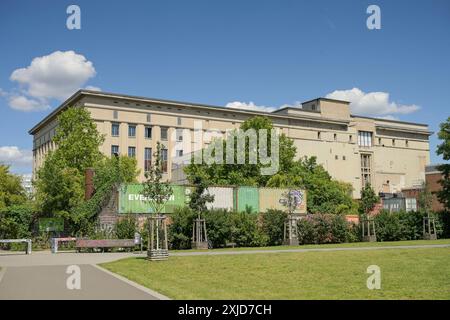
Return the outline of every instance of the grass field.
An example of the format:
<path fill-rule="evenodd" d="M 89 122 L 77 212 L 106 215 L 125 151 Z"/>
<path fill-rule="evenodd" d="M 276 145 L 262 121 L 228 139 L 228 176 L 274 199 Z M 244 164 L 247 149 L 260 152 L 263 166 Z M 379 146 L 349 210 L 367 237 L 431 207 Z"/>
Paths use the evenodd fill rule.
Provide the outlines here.
<path fill-rule="evenodd" d="M 284 246 L 256 247 L 249 247 L 227 248 L 223 248 L 213 249 L 213 251 L 231 251 L 254 250 L 281 250 L 304 249 L 327 248 L 340 248 L 371 247 L 398 246 L 424 245 L 441 244 L 450 244 L 450 239 L 440 239 L 438 240 L 421 240 L 403 241 L 381 242 L 358 242 L 352 243 L 330 244 L 322 244 L 318 245 L 314 244 L 307 245 L 291 246 Z M 204 250 L 171 250 L 170 252 L 176 253 L 181 252 L 200 252 Z"/>
<path fill-rule="evenodd" d="M 284 253 L 236 255 L 170 257 L 168 261 L 150 262 L 142 258 L 131 258 L 101 265 L 112 271 L 174 299 L 450 299 L 450 248 L 421 248 L 419 249 L 391 249 L 387 250 Z M 366 281 L 369 276 L 366 272 L 368 265 L 378 265 L 381 269 L 381 290 L 367 290 Z"/>

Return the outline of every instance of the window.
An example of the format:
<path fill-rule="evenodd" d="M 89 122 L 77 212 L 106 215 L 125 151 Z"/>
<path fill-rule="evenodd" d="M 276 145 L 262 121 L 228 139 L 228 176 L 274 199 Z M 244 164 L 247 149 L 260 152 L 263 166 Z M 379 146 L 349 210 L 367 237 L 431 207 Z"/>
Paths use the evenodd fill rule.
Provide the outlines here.
<path fill-rule="evenodd" d="M 176 150 L 176 157 L 182 157 L 183 155 L 183 150 Z"/>
<path fill-rule="evenodd" d="M 177 125 L 182 125 L 182 118 L 181 117 L 177 117 Z"/>
<path fill-rule="evenodd" d="M 113 112 L 113 119 L 118 119 L 118 112 L 119 111 L 115 110 Z"/>
<path fill-rule="evenodd" d="M 161 159 L 162 171 L 165 173 L 167 173 L 168 169 L 168 150 L 166 149 L 161 149 Z"/>
<path fill-rule="evenodd" d="M 334 134 L 334 141 L 337 141 L 337 134 Z"/>
<path fill-rule="evenodd" d="M 342 160 L 346 161 L 344 160 L 346 160 L 346 156 L 342 156 Z"/>
<path fill-rule="evenodd" d="M 152 137 L 152 127 L 145 127 L 145 138 L 147 139 L 151 139 Z"/>
<path fill-rule="evenodd" d="M 311 108 L 314 112 L 316 109 L 316 105 L 314 104 L 312 104 Z"/>
<path fill-rule="evenodd" d="M 395 146 L 395 141 L 396 143 L 395 139 L 392 139 L 392 146 Z"/>
<path fill-rule="evenodd" d="M 111 148 L 111 155 L 114 156 L 119 155 L 119 146 L 117 145 L 112 145 Z"/>
<path fill-rule="evenodd" d="M 151 121 L 151 115 L 149 112 L 146 117 L 147 124 L 148 123 L 152 122 Z"/>
<path fill-rule="evenodd" d="M 378 138 L 378 144 L 381 145 L 382 143 L 382 139 L 380 138 Z"/>
<path fill-rule="evenodd" d="M 409 142 L 407 139 L 405 142 L 405 146 L 408 147 L 409 147 Z"/>
<path fill-rule="evenodd" d="M 365 187 L 366 185 L 371 183 L 371 155 L 369 154 L 361 154 L 361 176 L 362 186 Z"/>
<path fill-rule="evenodd" d="M 144 153 L 144 171 L 147 172 L 150 170 L 152 161 L 152 148 L 145 148 Z"/>
<path fill-rule="evenodd" d="M 335 155 L 335 160 L 338 160 L 339 158 L 339 156 L 337 155 Z"/>
<path fill-rule="evenodd" d="M 371 147 L 372 145 L 372 132 L 364 131 L 359 131 L 358 134 L 358 145 L 362 147 Z"/>
<path fill-rule="evenodd" d="M 168 138 L 168 128 L 164 127 L 162 127 L 161 130 L 161 140 L 167 140 Z"/>
<path fill-rule="evenodd" d="M 136 125 L 128 125 L 128 136 L 131 137 L 135 137 L 136 135 Z"/>
<path fill-rule="evenodd" d="M 118 123 L 113 123 L 112 126 L 111 135 L 116 137 L 119 136 L 119 129 L 120 127 Z"/>
<path fill-rule="evenodd" d="M 128 157 L 133 158 L 135 158 L 136 154 L 136 147 L 128 147 Z"/>
<path fill-rule="evenodd" d="M 183 141 L 183 129 L 176 129 L 176 141 L 180 142 Z"/>
<path fill-rule="evenodd" d="M 319 139 L 320 141 L 321 137 L 321 132 L 319 132 L 321 131 L 317 132 L 317 139 Z"/>
<path fill-rule="evenodd" d="M 351 144 L 352 140 L 352 135 L 349 135 L 349 141 Z"/>

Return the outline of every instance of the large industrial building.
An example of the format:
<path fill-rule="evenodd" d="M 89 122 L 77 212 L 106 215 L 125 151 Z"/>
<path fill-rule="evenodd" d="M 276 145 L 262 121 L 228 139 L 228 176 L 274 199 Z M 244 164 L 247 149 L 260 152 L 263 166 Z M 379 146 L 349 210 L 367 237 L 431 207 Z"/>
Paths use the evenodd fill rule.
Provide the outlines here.
<path fill-rule="evenodd" d="M 350 114 L 349 102 L 323 98 L 319 98 L 302 103 L 302 107 L 289 107 L 270 112 L 262 112 L 236 109 L 200 104 L 165 100 L 86 90 L 80 90 L 70 97 L 29 131 L 33 138 L 33 175 L 42 164 L 48 151 L 56 147 L 52 141 L 57 125 L 57 115 L 69 107 L 85 107 L 90 113 L 97 126 L 99 132 L 105 135 L 105 140 L 100 150 L 107 155 L 116 153 L 136 157 L 138 166 L 141 170 L 140 180 L 144 180 L 144 170 L 150 165 L 157 141 L 162 142 L 165 147 L 162 154 L 164 160 L 165 178 L 171 180 L 172 166 L 176 159 L 208 144 L 211 139 L 211 134 L 205 134 L 202 144 L 194 146 L 194 129 L 198 129 L 200 124 L 203 131 L 216 135 L 225 136 L 227 130 L 238 128 L 243 121 L 257 115 L 267 116 L 273 121 L 275 128 L 294 140 L 298 157 L 307 156 L 316 156 L 318 161 L 335 179 L 353 184 L 355 198 L 359 198 L 361 187 L 369 181 L 377 192 L 393 193 L 422 185 L 425 179 L 425 166 L 429 164 L 429 137 L 431 133 L 426 124 L 421 124 L 359 116 Z M 186 140 L 186 132 L 192 139 Z"/>

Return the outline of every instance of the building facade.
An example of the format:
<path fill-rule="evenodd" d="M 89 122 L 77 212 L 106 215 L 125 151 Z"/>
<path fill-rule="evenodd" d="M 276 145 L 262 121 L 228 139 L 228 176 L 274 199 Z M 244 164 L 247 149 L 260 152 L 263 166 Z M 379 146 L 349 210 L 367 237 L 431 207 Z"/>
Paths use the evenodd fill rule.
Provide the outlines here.
<path fill-rule="evenodd" d="M 369 181 L 377 192 L 399 192 L 404 188 L 419 186 L 425 181 L 425 166 L 429 164 L 429 137 L 431 133 L 427 125 L 359 116 L 350 114 L 349 102 L 320 98 L 305 102 L 299 107 L 290 107 L 279 109 L 273 112 L 261 112 L 190 103 L 84 90 L 79 90 L 29 131 L 33 138 L 33 175 L 42 164 L 48 151 L 56 147 L 52 141 L 57 125 L 57 117 L 60 112 L 69 107 L 84 107 L 90 112 L 99 132 L 105 135 L 105 140 L 100 150 L 106 155 L 119 154 L 136 157 L 141 173 L 138 180 L 143 180 L 145 168 L 150 165 L 158 140 L 165 146 L 162 153 L 166 179 L 171 180 L 172 165 L 176 163 L 176 159 L 208 145 L 214 136 L 224 137 L 227 131 L 239 127 L 242 122 L 254 116 L 261 115 L 269 117 L 278 131 L 283 133 L 294 140 L 298 157 L 315 156 L 334 179 L 351 183 L 354 189 L 353 194 L 354 198 L 359 198 L 361 187 Z M 200 143 L 193 138 L 197 131 L 204 133 L 203 139 Z"/>

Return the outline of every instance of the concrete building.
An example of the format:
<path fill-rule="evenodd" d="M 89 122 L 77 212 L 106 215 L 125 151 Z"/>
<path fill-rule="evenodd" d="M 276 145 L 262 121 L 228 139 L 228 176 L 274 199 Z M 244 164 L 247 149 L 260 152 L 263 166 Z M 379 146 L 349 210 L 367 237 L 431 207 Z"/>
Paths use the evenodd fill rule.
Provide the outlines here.
<path fill-rule="evenodd" d="M 165 100 L 85 90 L 79 90 L 29 131 L 33 138 L 34 174 L 42 164 L 47 152 L 56 147 L 52 141 L 57 123 L 57 117 L 60 112 L 69 107 L 84 107 L 89 111 L 99 130 L 106 138 L 100 150 L 107 155 L 117 153 L 136 157 L 141 173 L 139 179 L 144 179 L 144 170 L 151 160 L 151 155 L 155 150 L 157 141 L 161 141 L 166 147 L 163 153 L 166 167 L 166 178 L 170 179 L 173 159 L 194 150 L 207 145 L 212 137 L 208 134 L 202 145 L 193 145 L 194 130 L 200 123 L 205 133 L 213 133 L 218 136 L 224 136 L 227 130 L 238 127 L 244 120 L 257 115 L 264 115 L 271 119 L 278 130 L 294 140 L 298 157 L 307 156 L 316 156 L 318 161 L 335 179 L 351 183 L 354 188 L 353 196 L 358 199 L 363 183 L 371 182 L 376 192 L 400 192 L 403 188 L 420 186 L 425 178 L 425 167 L 429 162 L 429 137 L 431 133 L 426 124 L 412 123 L 358 116 L 350 113 L 349 102 L 322 98 L 304 102 L 301 107 L 290 107 L 279 109 L 273 112 L 263 112 L 235 109 L 192 103 Z M 185 138 L 187 133 L 192 140 Z"/>

